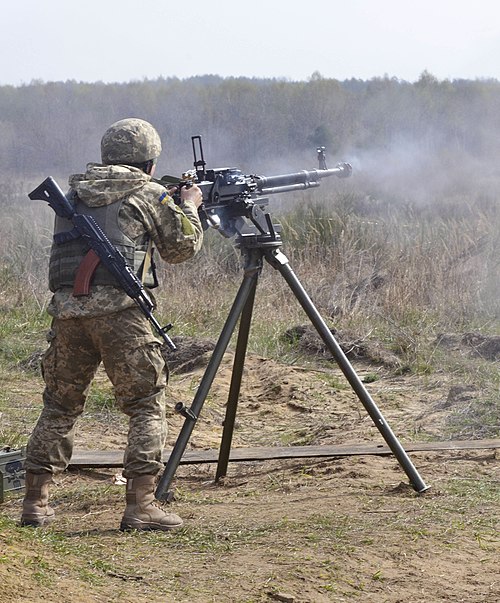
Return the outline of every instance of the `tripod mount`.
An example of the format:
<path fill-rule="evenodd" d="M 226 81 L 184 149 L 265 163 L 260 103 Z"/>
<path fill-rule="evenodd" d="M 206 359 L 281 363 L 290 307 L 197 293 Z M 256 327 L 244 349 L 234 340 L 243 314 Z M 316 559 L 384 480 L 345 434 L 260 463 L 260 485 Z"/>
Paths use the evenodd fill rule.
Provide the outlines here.
<path fill-rule="evenodd" d="M 239 321 L 238 334 L 215 481 L 226 475 L 228 465 L 251 323 L 258 280 L 265 261 L 280 273 L 331 353 L 336 362 L 400 465 L 407 475 L 413 488 L 420 493 L 428 489 L 412 462 L 380 411 L 290 266 L 287 258 L 281 250 L 280 224 L 273 224 L 270 214 L 262 210 L 268 199 L 260 198 L 258 204 L 250 200 L 240 208 L 238 215 L 230 216 L 232 232 L 236 233 L 235 246 L 241 250 L 244 269 L 243 279 L 191 405 L 187 407 L 180 403 L 175 407 L 185 420 L 157 487 L 155 495 L 158 500 L 170 500 L 172 496 L 169 488 L 184 452 L 232 336 Z"/>

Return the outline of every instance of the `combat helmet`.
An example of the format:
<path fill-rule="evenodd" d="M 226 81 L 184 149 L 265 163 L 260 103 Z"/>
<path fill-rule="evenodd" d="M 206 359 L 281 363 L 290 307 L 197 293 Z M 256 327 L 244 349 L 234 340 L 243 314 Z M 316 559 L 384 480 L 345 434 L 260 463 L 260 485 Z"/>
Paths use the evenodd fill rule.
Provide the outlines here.
<path fill-rule="evenodd" d="M 161 152 L 161 141 L 158 133 L 154 127 L 148 122 L 137 118 L 127 118 L 116 122 L 110 126 L 104 134 L 101 141 L 101 150 L 102 162 L 107 165 L 116 164 L 136 165 L 157 159 Z"/>

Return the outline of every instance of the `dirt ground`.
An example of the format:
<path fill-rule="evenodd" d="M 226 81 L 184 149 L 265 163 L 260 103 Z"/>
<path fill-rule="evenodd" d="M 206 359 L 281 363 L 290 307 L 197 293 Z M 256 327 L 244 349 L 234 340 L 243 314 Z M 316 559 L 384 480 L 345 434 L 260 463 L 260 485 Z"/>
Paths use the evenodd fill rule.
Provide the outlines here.
<path fill-rule="evenodd" d="M 51 496 L 58 520 L 47 530 L 19 529 L 20 494 L 11 494 L 0 508 L 0 601 L 4 603 L 177 602 L 202 603 L 221 602 L 240 603 L 263 602 L 313 603 L 355 601 L 382 603 L 487 602 L 500 600 L 499 551 L 499 450 L 489 450 L 411 453 L 412 461 L 430 489 L 424 494 L 416 494 L 394 457 L 359 456 L 337 458 L 231 463 L 226 478 L 214 484 L 215 465 L 181 465 L 175 479 L 176 500 L 169 506 L 185 520 L 184 528 L 168 534 L 118 532 L 125 490 L 118 469 L 68 471 L 58 477 Z M 320 362 L 291 367 L 266 358 L 248 355 L 232 446 L 293 446 L 383 442 L 378 431 L 336 366 Z M 479 387 L 464 386 L 452 375 L 436 374 L 424 376 L 401 374 L 381 363 L 355 362 L 355 367 L 389 424 L 402 442 L 449 439 L 452 410 L 481 396 Z M 91 450 L 119 450 L 126 440 L 126 422 L 114 409 L 93 406 L 81 418 L 76 436 L 76 448 Z M 189 443 L 189 449 L 218 448 L 232 368 L 232 355 L 227 353 Z M 207 354 L 200 348 L 198 357 L 172 375 L 169 407 L 179 400 L 189 405 L 203 372 Z M 169 447 L 174 443 L 184 420 L 172 412 L 169 417 Z M 38 376 L 23 382 L 22 397 L 37 400 Z M 107 381 L 102 373 L 97 380 L 104 389 Z M 4 385 L 14 391 L 15 380 Z"/>

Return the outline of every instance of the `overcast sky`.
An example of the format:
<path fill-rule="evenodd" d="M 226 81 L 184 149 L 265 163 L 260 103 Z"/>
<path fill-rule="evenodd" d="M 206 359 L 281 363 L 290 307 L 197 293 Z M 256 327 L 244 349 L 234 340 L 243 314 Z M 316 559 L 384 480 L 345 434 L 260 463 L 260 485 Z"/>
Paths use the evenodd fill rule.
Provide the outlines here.
<path fill-rule="evenodd" d="M 367 79 L 386 75 L 414 82 L 425 69 L 440 79 L 500 78 L 500 0 L 309 0 L 250 0 L 246 3 L 235 0 L 80 0 L 22 0 L 19 4 L 11 0 L 0 0 L 0 84 L 27 84 L 33 80 L 54 81 L 67 80 L 117 82 L 175 76 L 180 78 L 208 74 L 306 80 L 316 71 L 325 77 L 342 79 L 355 78 Z"/>

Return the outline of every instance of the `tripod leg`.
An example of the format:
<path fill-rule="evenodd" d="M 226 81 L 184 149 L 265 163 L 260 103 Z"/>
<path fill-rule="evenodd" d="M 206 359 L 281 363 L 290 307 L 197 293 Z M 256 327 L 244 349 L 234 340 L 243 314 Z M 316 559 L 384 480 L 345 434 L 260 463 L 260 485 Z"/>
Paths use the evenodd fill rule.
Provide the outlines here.
<path fill-rule="evenodd" d="M 180 412 L 185 416 L 185 421 L 167 463 L 164 471 L 156 489 L 155 495 L 158 500 L 164 500 L 168 498 L 167 490 L 174 476 L 207 396 L 242 311 L 251 292 L 255 290 L 255 284 L 257 280 L 259 270 L 246 272 L 216 345 L 192 403 L 189 409 L 182 408 Z"/>
<path fill-rule="evenodd" d="M 237 407 L 245 360 L 249 334 L 257 285 L 257 279 L 255 279 L 253 288 L 249 293 L 245 306 L 243 309 L 240 321 L 237 345 L 235 353 L 232 376 L 230 387 L 222 437 L 216 474 L 215 481 L 216 482 L 227 474 L 227 470 L 236 415 Z"/>
<path fill-rule="evenodd" d="M 291 268 L 285 255 L 279 250 L 274 249 L 267 252 L 265 256 L 268 262 L 281 273 L 297 299 L 328 348 L 356 394 L 362 403 L 399 463 L 408 476 L 413 487 L 419 493 L 429 488 L 422 479 L 400 443 L 392 431 L 344 353 Z"/>

